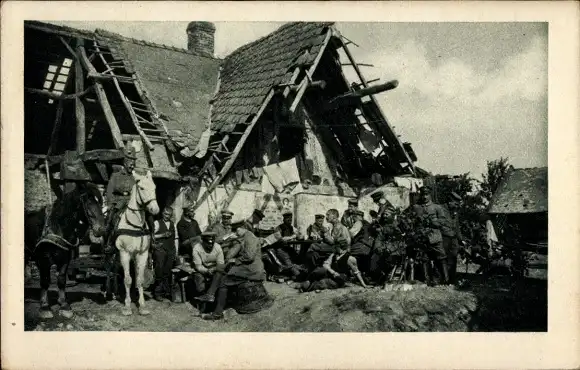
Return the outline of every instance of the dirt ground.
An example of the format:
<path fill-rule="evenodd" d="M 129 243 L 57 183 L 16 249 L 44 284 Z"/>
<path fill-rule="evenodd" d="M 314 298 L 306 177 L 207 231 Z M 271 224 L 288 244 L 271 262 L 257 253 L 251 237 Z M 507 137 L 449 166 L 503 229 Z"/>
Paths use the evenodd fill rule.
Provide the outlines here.
<path fill-rule="evenodd" d="M 377 288 L 365 290 L 357 286 L 331 291 L 300 293 L 286 284 L 266 283 L 266 288 L 276 299 L 272 307 L 256 314 L 240 315 L 229 309 L 225 312 L 225 321 L 208 322 L 201 319 L 199 310 L 188 303 L 158 302 L 148 298 L 147 305 L 151 312 L 149 316 L 140 316 L 133 305 L 134 314 L 128 317 L 121 314 L 122 303 L 118 301 L 105 302 L 99 291 L 99 285 L 82 283 L 70 288 L 67 296 L 75 314 L 70 320 L 60 316 L 54 306 L 55 318 L 40 321 L 38 314 L 38 287 L 33 282 L 25 291 L 25 329 L 40 331 L 132 331 L 237 332 L 259 331 L 264 332 L 359 332 L 468 331 L 547 331 L 547 284 L 545 280 L 527 279 L 514 284 L 506 278 L 499 277 L 483 282 L 480 275 L 469 274 L 463 276 L 465 283 L 463 287 L 427 287 L 417 283 L 411 291 L 387 291 Z M 56 300 L 56 290 L 51 294 Z"/>

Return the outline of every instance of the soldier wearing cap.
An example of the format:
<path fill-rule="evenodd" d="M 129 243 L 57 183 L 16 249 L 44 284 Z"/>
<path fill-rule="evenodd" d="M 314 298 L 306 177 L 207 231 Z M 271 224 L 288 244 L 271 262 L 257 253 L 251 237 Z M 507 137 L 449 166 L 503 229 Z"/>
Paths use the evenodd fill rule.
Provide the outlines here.
<path fill-rule="evenodd" d="M 281 272 L 289 274 L 291 278 L 295 278 L 299 276 L 301 272 L 300 268 L 293 262 L 297 258 L 295 251 L 288 244 L 288 242 L 296 239 L 297 235 L 296 231 L 292 224 L 293 222 L 293 214 L 289 211 L 283 212 L 283 223 L 277 226 L 275 230 L 281 237 L 274 247 L 274 253 L 277 259 L 280 261 L 282 270 Z"/>
<path fill-rule="evenodd" d="M 310 273 L 307 280 L 301 284 L 300 290 L 304 292 L 316 290 L 333 289 L 342 287 L 354 277 L 363 288 L 368 288 L 362 277 L 357 264 L 357 259 L 350 254 L 350 242 L 344 238 L 336 241 L 334 251 L 324 262 L 322 267 L 318 267 Z"/>
<path fill-rule="evenodd" d="M 335 250 L 335 244 L 340 240 L 346 240 L 350 246 L 351 238 L 348 229 L 340 222 L 338 209 L 329 209 L 326 214 L 326 221 L 332 225 L 332 229 L 326 231 L 323 235 L 323 240 L 320 242 L 312 244 L 308 251 L 306 256 L 309 267 L 311 269 L 317 268 L 322 261 Z"/>
<path fill-rule="evenodd" d="M 354 224 L 349 230 L 352 240 L 351 250 L 350 251 L 351 255 L 355 257 L 359 263 L 359 267 L 365 272 L 367 271 L 369 263 L 369 258 L 374 239 L 372 235 L 372 228 L 370 223 L 364 219 L 364 212 L 360 210 L 356 210 L 353 215 L 354 217 Z"/>
<path fill-rule="evenodd" d="M 176 246 L 177 242 L 175 228 L 172 218 L 173 209 L 167 206 L 162 213 L 162 219 L 155 221 L 155 234 L 156 240 L 153 246 L 153 256 L 155 276 L 154 295 L 154 299 L 161 301 L 170 291 L 171 275 L 173 267 L 175 263 L 177 250 Z"/>
<path fill-rule="evenodd" d="M 316 240 L 314 241 L 322 240 L 322 238 L 325 232 L 327 232 L 327 228 L 324 225 L 325 216 L 322 214 L 316 214 L 315 217 L 315 222 L 307 227 L 307 238 L 310 240 Z"/>
<path fill-rule="evenodd" d="M 460 247 L 460 243 L 463 243 L 463 237 L 460 228 L 460 223 L 458 211 L 461 205 L 462 198 L 456 192 L 451 192 L 450 199 L 447 204 L 447 207 L 449 211 L 450 219 L 449 225 L 445 225 L 442 229 L 443 239 L 443 245 L 447 256 L 446 260 L 448 271 L 450 284 L 455 284 L 456 282 L 457 258 Z"/>
<path fill-rule="evenodd" d="M 420 196 L 419 203 L 413 206 L 413 210 L 417 216 L 421 219 L 423 232 L 426 235 L 423 247 L 428 258 L 433 261 L 441 278 L 443 284 L 447 284 L 449 280 L 446 259 L 447 256 L 443 244 L 443 238 L 442 231 L 446 228 L 450 227 L 450 217 L 446 208 L 433 202 L 431 196 L 432 188 L 428 186 L 423 186 L 420 190 Z M 428 271 L 428 266 L 425 262 L 423 268 L 426 282 L 434 283 Z"/>
<path fill-rule="evenodd" d="M 108 232 L 109 237 L 113 234 L 112 231 L 116 228 L 122 212 L 126 207 L 130 198 L 132 189 L 136 182 L 132 173 L 135 168 L 136 158 L 135 150 L 133 146 L 127 145 L 124 150 L 124 166 L 118 171 L 113 173 L 110 178 L 107 187 L 107 199 L 109 207 Z M 152 215 L 147 214 L 146 218 L 148 227 L 151 233 L 152 241 L 154 240 L 154 220 Z M 114 238 L 109 238 L 108 246 L 110 247 Z"/>
<path fill-rule="evenodd" d="M 347 210 L 343 213 L 343 215 L 341 219 L 341 223 L 350 229 L 353 225 L 355 221 L 354 219 L 355 217 L 355 213 L 358 209 L 358 201 L 356 198 L 352 198 L 348 200 L 348 206 Z"/>
<path fill-rule="evenodd" d="M 206 293 L 196 299 L 203 301 L 213 301 L 218 288 L 219 288 L 224 271 L 225 263 L 224 253 L 220 245 L 215 242 L 216 236 L 216 232 L 206 231 L 201 234 L 201 243 L 196 243 L 193 248 L 192 253 L 193 270 L 192 279 L 196 296 Z"/>
<path fill-rule="evenodd" d="M 216 242 L 220 244 L 225 251 L 227 248 L 231 247 L 235 239 L 231 237 L 233 233 L 232 222 L 232 218 L 234 213 L 228 210 L 223 210 L 221 213 L 221 221 L 214 224 L 209 230 L 216 233 Z"/>
<path fill-rule="evenodd" d="M 198 222 L 194 219 L 195 211 L 193 205 L 189 205 L 184 211 L 181 220 L 177 223 L 178 247 L 178 254 L 181 256 L 191 256 L 193 246 L 200 241 L 201 231 Z"/>

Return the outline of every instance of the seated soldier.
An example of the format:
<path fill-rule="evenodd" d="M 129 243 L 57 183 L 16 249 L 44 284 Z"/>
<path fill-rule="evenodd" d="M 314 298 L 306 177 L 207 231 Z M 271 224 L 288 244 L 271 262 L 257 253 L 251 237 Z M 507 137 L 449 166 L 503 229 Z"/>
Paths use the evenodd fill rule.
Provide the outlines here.
<path fill-rule="evenodd" d="M 232 238 L 233 233 L 234 234 L 232 226 L 232 218 L 234 213 L 228 210 L 223 210 L 221 213 L 221 221 L 216 223 L 209 228 L 208 227 L 209 231 L 216 232 L 216 243 L 220 244 L 223 250 L 225 255 L 227 254 L 229 249 L 235 245 L 235 238 Z"/>
<path fill-rule="evenodd" d="M 219 320 L 223 319 L 223 312 L 227 302 L 228 292 L 232 290 L 237 293 L 238 301 L 234 302 L 234 306 L 238 312 L 248 313 L 252 312 L 256 312 L 271 306 L 273 302 L 273 298 L 268 294 L 263 285 L 266 275 L 261 257 L 261 252 L 260 241 L 252 232 L 247 230 L 243 227 L 238 227 L 236 233 L 238 242 L 234 251 L 228 260 L 226 256 L 226 272 L 219 285 L 215 297 L 211 295 L 212 291 L 202 298 L 206 301 L 211 302 L 215 300 L 216 305 L 212 313 L 201 315 L 204 320 Z"/>
<path fill-rule="evenodd" d="M 323 235 L 323 239 L 320 243 L 316 243 L 311 246 L 307 254 L 307 262 L 311 270 L 312 270 L 319 266 L 320 262 L 334 252 L 335 246 L 337 240 L 346 240 L 350 246 L 351 238 L 348 229 L 340 222 L 338 209 L 330 209 L 326 214 L 327 221 L 332 225 L 332 230 L 328 231 L 328 229 Z"/>
<path fill-rule="evenodd" d="M 370 223 L 364 219 L 364 211 L 357 210 L 353 212 L 354 221 L 353 225 L 349 230 L 351 237 L 352 243 L 350 251 L 351 255 L 357 259 L 359 266 L 366 273 L 368 269 L 370 255 L 373 242 L 371 227 Z"/>
<path fill-rule="evenodd" d="M 348 206 L 347 210 L 345 210 L 341 219 L 341 223 L 350 229 L 354 224 L 355 222 L 355 214 L 358 210 L 358 200 L 355 198 L 353 198 L 348 200 Z"/>
<path fill-rule="evenodd" d="M 326 227 L 324 226 L 324 222 L 325 216 L 321 214 L 316 214 L 314 223 L 308 226 L 307 231 L 307 236 L 308 240 L 321 241 L 323 237 L 324 233 L 328 231 Z"/>
<path fill-rule="evenodd" d="M 349 251 L 349 244 L 347 240 L 340 240 L 335 243 L 336 250 L 327 258 L 322 267 L 315 269 L 309 276 L 308 280 L 302 283 L 300 289 L 303 292 L 328 289 L 334 289 L 342 287 L 352 278 L 356 277 L 358 283 L 364 288 L 368 287 L 364 281 L 358 268 L 356 258 L 351 255 Z"/>
<path fill-rule="evenodd" d="M 288 274 L 292 279 L 296 279 L 300 275 L 302 271 L 294 262 L 296 259 L 296 251 L 289 246 L 288 242 L 297 239 L 297 234 L 292 224 L 293 220 L 293 216 L 291 212 L 288 211 L 283 214 L 283 223 L 276 227 L 275 232 L 280 233 L 281 239 L 271 248 L 274 248 L 274 254 L 276 258 L 281 264 L 281 272 L 284 274 Z"/>
<path fill-rule="evenodd" d="M 202 301 L 213 301 L 214 297 L 222 278 L 225 264 L 223 251 L 220 245 L 215 242 L 216 233 L 205 231 L 201 237 L 201 243 L 196 243 L 193 247 L 192 251 L 193 269 L 192 277 L 194 292 L 194 297 L 204 293 L 204 295 L 197 298 Z"/>
<path fill-rule="evenodd" d="M 178 245 L 178 254 L 181 256 L 186 256 L 191 259 L 191 252 L 194 245 L 200 242 L 201 238 L 201 230 L 198 223 L 194 218 L 195 215 L 193 206 L 186 208 L 181 219 L 177 224 L 177 231 L 179 244 Z"/>

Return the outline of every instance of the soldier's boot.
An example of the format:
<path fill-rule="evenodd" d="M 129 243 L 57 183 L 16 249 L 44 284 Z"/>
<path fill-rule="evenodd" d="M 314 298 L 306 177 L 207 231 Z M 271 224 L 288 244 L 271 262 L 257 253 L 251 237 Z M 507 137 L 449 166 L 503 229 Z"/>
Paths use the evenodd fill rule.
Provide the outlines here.
<path fill-rule="evenodd" d="M 435 263 L 437 269 L 440 275 L 441 283 L 442 284 L 447 284 L 449 283 L 449 279 L 448 268 L 445 260 L 443 259 L 438 259 Z"/>

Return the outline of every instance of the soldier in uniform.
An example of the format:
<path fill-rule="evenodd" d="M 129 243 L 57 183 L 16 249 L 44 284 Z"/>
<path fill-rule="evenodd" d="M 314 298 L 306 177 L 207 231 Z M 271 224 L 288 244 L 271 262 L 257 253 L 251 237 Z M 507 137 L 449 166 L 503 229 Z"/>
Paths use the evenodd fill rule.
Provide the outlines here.
<path fill-rule="evenodd" d="M 234 246 L 236 239 L 235 237 L 231 237 L 233 233 L 232 222 L 232 218 L 234 213 L 228 210 L 223 210 L 221 213 L 221 221 L 216 223 L 208 230 L 216 234 L 215 239 L 216 243 L 220 244 L 227 259 L 228 254 L 229 250 Z"/>
<path fill-rule="evenodd" d="M 341 223 L 349 229 L 354 225 L 355 221 L 355 214 L 358 209 L 358 200 L 355 198 L 353 198 L 348 200 L 348 206 L 347 210 L 343 213 L 343 215 L 341 219 Z"/>
<path fill-rule="evenodd" d="M 162 213 L 162 219 L 155 222 L 156 241 L 153 245 L 153 256 L 155 276 L 154 297 L 157 301 L 162 301 L 164 296 L 168 295 L 170 291 L 172 269 L 175 263 L 177 250 L 176 246 L 175 227 L 172 217 L 173 210 L 168 206 Z"/>
<path fill-rule="evenodd" d="M 431 198 L 431 187 L 425 186 L 420 189 L 420 199 L 419 203 L 413 206 L 413 210 L 417 216 L 421 219 L 423 231 L 425 234 L 425 239 L 423 247 L 427 256 L 434 264 L 441 278 L 441 283 L 447 284 L 449 280 L 446 259 L 447 256 L 443 244 L 443 239 L 442 230 L 450 226 L 450 217 L 446 208 L 439 204 L 434 203 Z M 431 281 L 426 264 L 423 267 L 426 283 Z"/>
<path fill-rule="evenodd" d="M 443 244 L 446 254 L 446 261 L 448 269 L 449 279 L 449 284 L 455 284 L 456 282 L 457 258 L 460 247 L 460 243 L 463 243 L 463 239 L 460 228 L 460 222 L 458 213 L 462 198 L 453 191 L 451 194 L 451 199 L 447 205 L 450 215 L 450 223 L 442 228 L 443 240 Z"/>
<path fill-rule="evenodd" d="M 308 240 L 313 240 L 317 241 L 322 240 L 323 236 L 327 231 L 327 229 L 324 225 L 325 215 L 321 214 L 316 214 L 314 223 L 308 226 L 307 231 L 307 236 Z"/>
<path fill-rule="evenodd" d="M 369 268 L 370 278 L 376 283 L 382 284 L 386 276 L 386 272 L 392 263 L 392 255 L 398 252 L 398 246 L 394 237 L 399 231 L 397 218 L 394 214 L 395 209 L 388 200 L 384 197 L 384 193 L 379 191 L 372 194 L 371 197 L 375 203 L 379 206 L 375 222 L 371 226 L 372 235 L 374 239 L 370 254 Z"/>
<path fill-rule="evenodd" d="M 125 155 L 123 168 L 119 171 L 113 173 L 108 183 L 106 195 L 109 207 L 107 240 L 106 249 L 111 250 L 113 246 L 114 238 L 113 234 L 116 229 L 122 213 L 125 209 L 129 201 L 133 187 L 136 182 L 132 174 L 133 170 L 135 169 L 136 155 L 134 147 L 128 145 L 124 150 Z M 149 230 L 151 234 L 152 242 L 154 241 L 154 221 L 153 216 L 147 213 L 146 219 Z"/>

